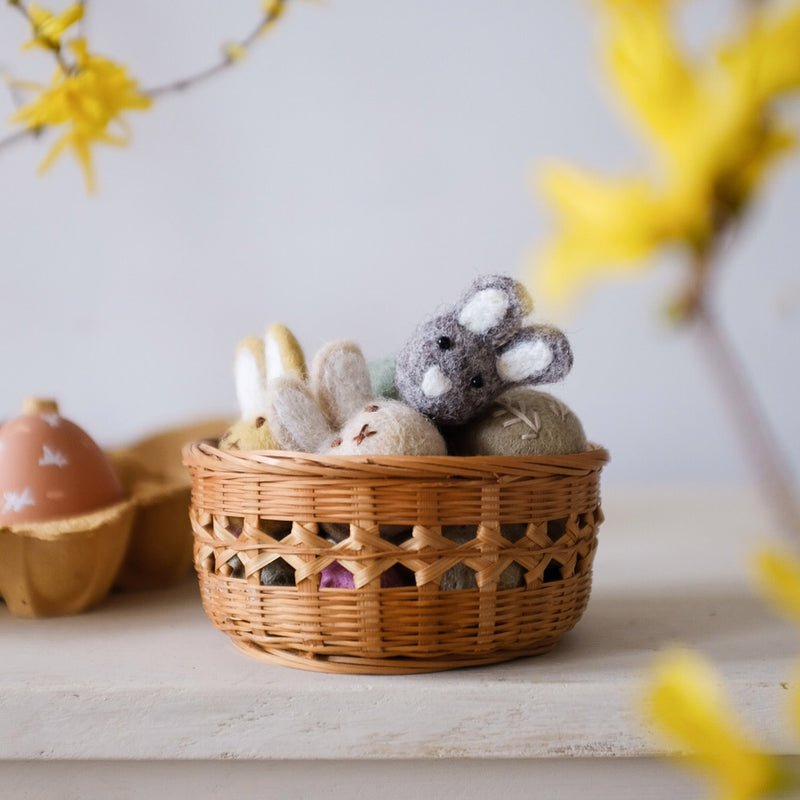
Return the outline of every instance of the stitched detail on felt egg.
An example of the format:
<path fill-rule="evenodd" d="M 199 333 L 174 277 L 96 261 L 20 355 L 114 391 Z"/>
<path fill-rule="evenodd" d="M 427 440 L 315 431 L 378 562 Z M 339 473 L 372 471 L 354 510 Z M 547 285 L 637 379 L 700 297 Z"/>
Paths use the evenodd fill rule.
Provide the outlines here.
<path fill-rule="evenodd" d="M 524 406 L 520 401 L 516 406 L 502 401 L 497 401 L 500 408 L 493 414 L 494 418 L 509 415 L 511 417 L 503 422 L 503 428 L 507 428 L 515 424 L 523 423 L 523 428 L 528 428 L 519 435 L 522 440 L 534 438 L 538 438 L 541 430 L 541 418 L 538 412 L 534 411 L 529 417 Z"/>

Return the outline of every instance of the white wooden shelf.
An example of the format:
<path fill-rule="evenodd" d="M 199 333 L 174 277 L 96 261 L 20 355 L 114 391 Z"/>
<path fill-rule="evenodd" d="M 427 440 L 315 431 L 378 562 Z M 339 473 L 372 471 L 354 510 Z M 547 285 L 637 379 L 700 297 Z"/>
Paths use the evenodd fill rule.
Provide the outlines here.
<path fill-rule="evenodd" d="M 324 789 L 327 796 L 356 796 L 367 775 L 389 780 L 386 797 L 439 786 L 433 797 L 472 796 L 465 788 L 489 792 L 502 775 L 504 797 L 533 796 L 531 781 L 560 787 L 560 796 L 611 797 L 614 783 L 624 781 L 625 796 L 673 797 L 683 778 L 654 758 L 662 749 L 641 720 L 636 697 L 645 670 L 658 648 L 675 641 L 695 648 L 713 660 L 744 720 L 776 753 L 800 753 L 785 721 L 787 682 L 793 679 L 800 643 L 796 630 L 773 614 L 749 589 L 747 563 L 765 528 L 762 508 L 752 492 L 708 488 L 624 491 L 611 489 L 604 491 L 605 522 L 601 529 L 592 596 L 583 620 L 550 654 L 500 665 L 415 676 L 345 676 L 311 673 L 267 664 L 240 653 L 204 616 L 193 577 L 173 589 L 137 594 L 116 594 L 94 611 L 70 618 L 21 620 L 0 609 L 0 780 L 19 797 L 114 797 L 113 788 L 145 792 L 149 780 L 183 787 L 188 797 L 217 796 L 213 787 L 260 786 L 268 763 L 271 788 L 309 797 Z"/>

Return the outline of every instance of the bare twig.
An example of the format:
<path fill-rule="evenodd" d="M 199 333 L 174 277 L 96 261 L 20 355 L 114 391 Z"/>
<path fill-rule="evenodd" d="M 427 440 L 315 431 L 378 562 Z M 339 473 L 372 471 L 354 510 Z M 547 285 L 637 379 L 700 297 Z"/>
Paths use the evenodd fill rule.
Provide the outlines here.
<path fill-rule="evenodd" d="M 213 65 L 193 74 L 166 84 L 149 89 L 145 89 L 142 93 L 153 99 L 168 94 L 183 91 L 197 84 L 205 81 L 223 72 L 236 63 L 237 59 L 226 53 L 220 61 Z M 247 50 L 266 29 L 275 22 L 282 12 L 284 3 L 277 3 L 259 22 L 257 26 L 245 37 L 236 43 L 237 47 Z"/>
<path fill-rule="evenodd" d="M 702 301 L 696 305 L 690 318 L 694 322 L 700 345 L 706 357 L 710 372 L 717 384 L 721 397 L 726 404 L 745 453 L 751 460 L 764 496 L 781 527 L 788 533 L 800 540 L 800 507 L 788 463 L 785 459 L 758 403 L 750 381 L 722 327 L 709 306 L 706 293 L 701 293 Z M 698 272 L 708 275 L 708 265 L 698 265 Z"/>
<path fill-rule="evenodd" d="M 40 127 L 34 127 L 21 130 L 0 139 L 0 153 L 20 142 L 30 137 L 37 137 L 42 133 L 43 129 Z"/>

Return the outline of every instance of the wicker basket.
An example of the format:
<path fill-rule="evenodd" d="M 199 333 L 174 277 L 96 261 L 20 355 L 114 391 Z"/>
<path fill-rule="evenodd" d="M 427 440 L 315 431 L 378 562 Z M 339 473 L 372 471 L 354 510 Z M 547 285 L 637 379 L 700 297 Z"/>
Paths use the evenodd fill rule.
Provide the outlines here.
<path fill-rule="evenodd" d="M 581 454 L 551 457 L 392 457 L 321 456 L 273 451 L 238 453 L 221 451 L 207 441 L 187 445 L 182 454 L 192 476 L 192 521 L 195 560 L 204 608 L 211 621 L 246 652 L 277 663 L 317 671 L 345 673 L 417 673 L 498 662 L 548 651 L 580 618 L 588 601 L 597 530 L 602 518 L 599 497 L 599 475 L 609 453 L 596 446 Z M 294 569 L 294 586 L 261 586 L 260 569 L 280 558 Z M 319 588 L 321 572 L 335 561 L 353 574 L 355 589 Z M 459 564 L 474 570 L 476 589 L 441 590 L 441 577 Z M 459 545 L 442 535 L 442 525 L 474 525 L 475 537 Z M 410 585 L 381 589 L 381 574 L 388 569 L 403 569 Z M 499 577 L 515 561 L 524 577 L 517 588 L 499 588 Z M 324 536 L 320 523 L 345 523 L 345 538 L 335 544 Z M 244 567 L 242 577 L 232 577 L 230 561 L 236 555 Z M 289 534 L 275 534 L 275 520 L 292 523 Z M 523 535 L 514 542 L 503 535 L 514 523 Z"/>

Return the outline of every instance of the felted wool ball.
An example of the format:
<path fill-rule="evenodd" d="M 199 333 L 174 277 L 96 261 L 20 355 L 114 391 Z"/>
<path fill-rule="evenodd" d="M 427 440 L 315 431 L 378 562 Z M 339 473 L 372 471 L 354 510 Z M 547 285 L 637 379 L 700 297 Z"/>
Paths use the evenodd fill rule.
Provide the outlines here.
<path fill-rule="evenodd" d="M 295 571 L 293 567 L 282 559 L 278 559 L 262 568 L 260 574 L 260 584 L 268 586 L 295 586 Z"/>
<path fill-rule="evenodd" d="M 261 585 L 274 586 L 295 586 L 295 571 L 289 564 L 281 559 L 279 559 L 263 567 L 260 571 L 259 577 Z M 242 579 L 246 578 L 244 566 L 239 557 L 235 555 L 226 562 L 230 570 L 228 577 L 238 579 Z"/>
<path fill-rule="evenodd" d="M 505 392 L 483 416 L 468 424 L 450 429 L 446 433 L 449 449 L 454 455 L 509 455 L 532 456 L 563 455 L 586 451 L 587 443 L 581 422 L 575 414 L 561 401 L 547 393 L 523 385 Z"/>
<path fill-rule="evenodd" d="M 338 562 L 333 562 L 322 570 L 320 577 L 320 589 L 327 588 L 354 589 L 355 585 L 353 574 Z M 381 588 L 394 588 L 407 585 L 397 567 L 391 567 L 381 575 Z"/>
<path fill-rule="evenodd" d="M 474 589 L 478 588 L 475 570 L 460 562 L 443 574 L 440 583 L 440 590 L 445 591 L 464 589 Z M 499 576 L 498 589 L 511 589 L 525 585 L 523 567 L 513 561 Z M 442 534 L 456 544 L 464 544 L 476 538 L 477 534 L 477 527 L 469 525 L 461 526 L 442 526 Z"/>
<path fill-rule="evenodd" d="M 381 537 L 393 543 L 397 543 L 411 536 L 413 531 L 413 527 L 406 525 L 380 525 L 379 528 Z M 327 537 L 332 541 L 336 543 L 340 542 L 347 538 L 350 534 L 350 526 L 346 523 L 331 523 L 325 522 L 320 524 Z"/>
<path fill-rule="evenodd" d="M 397 388 L 395 381 L 395 374 L 396 362 L 394 358 L 390 357 L 370 362 L 368 364 L 370 380 L 373 392 L 376 397 L 384 397 L 392 399 L 399 399 Z"/>

